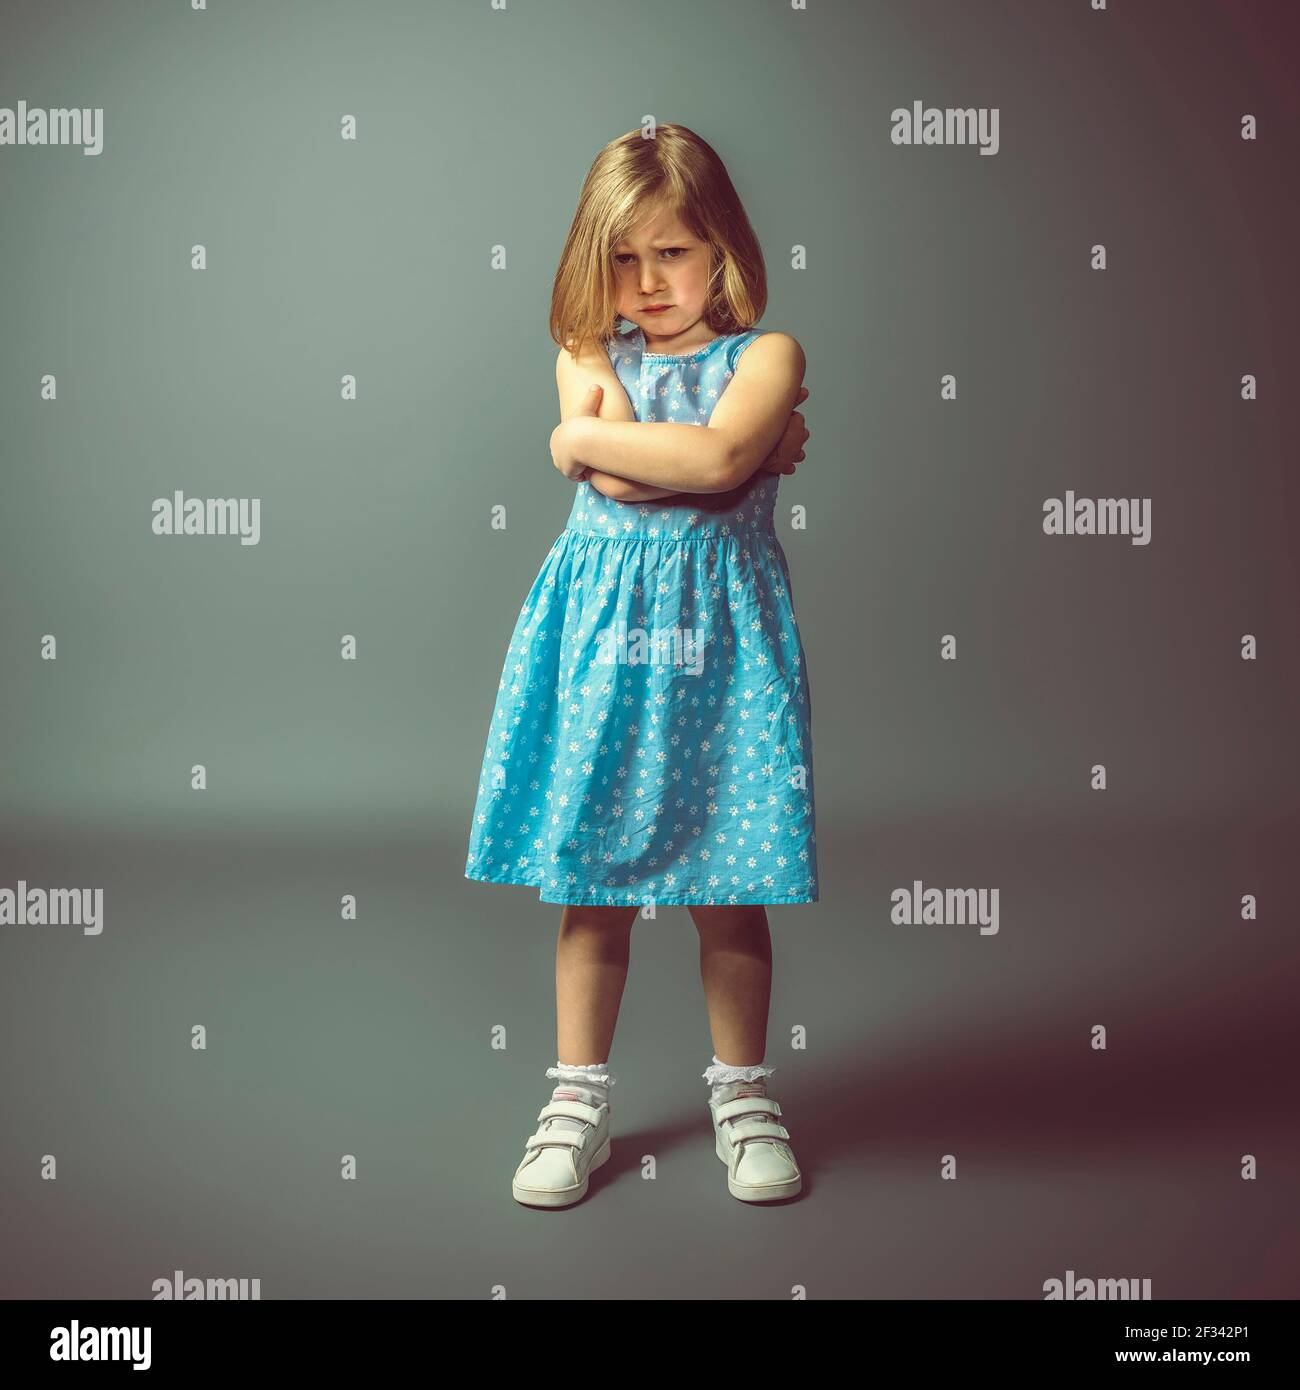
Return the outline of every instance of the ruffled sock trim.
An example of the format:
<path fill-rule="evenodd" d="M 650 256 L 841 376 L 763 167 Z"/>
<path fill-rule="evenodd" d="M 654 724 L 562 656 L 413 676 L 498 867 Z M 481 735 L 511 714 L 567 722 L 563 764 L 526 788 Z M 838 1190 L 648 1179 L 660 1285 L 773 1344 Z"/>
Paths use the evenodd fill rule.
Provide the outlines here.
<path fill-rule="evenodd" d="M 714 1053 L 711 1064 L 702 1075 L 704 1080 L 712 1086 L 716 1086 L 738 1081 L 754 1081 L 768 1077 L 774 1073 L 775 1068 L 759 1064 L 743 1066 L 739 1066 L 723 1063 Z"/>
<path fill-rule="evenodd" d="M 546 1076 L 553 1080 L 580 1083 L 593 1083 L 607 1087 L 613 1087 L 618 1079 L 606 1063 L 577 1065 L 573 1064 L 564 1064 L 557 1061 L 556 1065 L 547 1069 Z"/>

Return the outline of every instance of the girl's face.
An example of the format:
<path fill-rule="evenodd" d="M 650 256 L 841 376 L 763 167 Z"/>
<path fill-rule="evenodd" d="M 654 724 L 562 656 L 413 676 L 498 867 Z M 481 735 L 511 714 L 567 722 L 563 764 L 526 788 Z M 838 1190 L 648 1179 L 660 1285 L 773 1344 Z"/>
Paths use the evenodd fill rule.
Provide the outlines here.
<path fill-rule="evenodd" d="M 706 302 L 710 268 L 710 248 L 693 235 L 674 212 L 658 212 L 641 223 L 613 248 L 614 269 L 618 312 L 641 328 L 648 346 L 666 351 L 687 351 L 711 341 L 715 334 L 701 318 Z"/>

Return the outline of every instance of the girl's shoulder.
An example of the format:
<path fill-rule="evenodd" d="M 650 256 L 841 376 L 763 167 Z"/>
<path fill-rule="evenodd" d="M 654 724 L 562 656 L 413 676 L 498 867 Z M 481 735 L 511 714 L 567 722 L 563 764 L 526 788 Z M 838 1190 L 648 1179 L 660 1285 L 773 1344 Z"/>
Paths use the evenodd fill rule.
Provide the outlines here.
<path fill-rule="evenodd" d="M 732 335 L 727 339 L 726 360 L 728 371 L 733 373 L 740 358 L 749 347 L 760 338 L 770 336 L 773 330 L 755 327 Z"/>
<path fill-rule="evenodd" d="M 778 330 L 763 328 L 755 328 L 735 335 L 728 340 L 727 357 L 728 369 L 734 372 L 737 363 L 748 348 L 761 338 L 765 340 L 764 352 L 775 352 L 803 361 L 803 351 L 799 343 L 790 335 Z"/>
<path fill-rule="evenodd" d="M 582 379 L 584 390 L 592 376 L 599 378 L 603 375 L 613 382 L 618 376 L 619 349 L 613 344 L 587 340 L 576 351 L 571 340 L 559 349 L 556 365 L 557 384 L 563 389 L 565 383 Z"/>

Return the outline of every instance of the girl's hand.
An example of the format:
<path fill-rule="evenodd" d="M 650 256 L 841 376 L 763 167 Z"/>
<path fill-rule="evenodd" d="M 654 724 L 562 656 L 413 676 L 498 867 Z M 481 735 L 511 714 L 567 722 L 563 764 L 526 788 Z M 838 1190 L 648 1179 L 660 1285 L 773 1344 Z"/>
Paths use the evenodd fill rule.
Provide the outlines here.
<path fill-rule="evenodd" d="M 794 474 L 796 462 L 805 460 L 803 445 L 809 437 L 803 415 L 797 409 L 792 412 L 783 436 L 758 471 L 774 474 Z M 802 386 L 796 398 L 795 406 L 801 405 L 807 398 L 810 392 Z"/>
<path fill-rule="evenodd" d="M 574 454 L 575 432 L 570 426 L 576 421 L 586 418 L 597 418 L 603 394 L 603 387 L 598 383 L 593 383 L 577 412 L 553 430 L 550 441 L 550 447 L 554 465 L 567 479 L 574 482 L 581 481 L 587 476 L 589 468 L 577 460 Z"/>

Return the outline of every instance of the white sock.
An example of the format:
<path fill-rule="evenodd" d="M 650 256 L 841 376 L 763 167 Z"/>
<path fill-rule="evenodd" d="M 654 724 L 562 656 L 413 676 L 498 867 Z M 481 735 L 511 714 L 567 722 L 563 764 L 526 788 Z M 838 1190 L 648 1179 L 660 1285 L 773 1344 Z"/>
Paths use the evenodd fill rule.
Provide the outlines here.
<path fill-rule="evenodd" d="M 714 1053 L 711 1064 L 701 1076 L 711 1085 L 711 1100 L 716 1104 L 724 1100 L 754 1095 L 766 1095 L 766 1078 L 774 1073 L 775 1068 L 759 1064 L 741 1066 L 724 1063 Z"/>
<path fill-rule="evenodd" d="M 559 1081 L 552 1094 L 552 1101 L 569 1100 L 594 1105 L 610 1103 L 610 1090 L 617 1080 L 607 1062 L 580 1065 L 566 1064 L 558 1062 L 555 1066 L 547 1069 L 546 1076 Z M 544 1127 L 552 1125 L 577 1130 L 584 1128 L 584 1122 L 563 1115 L 544 1122 Z"/>

